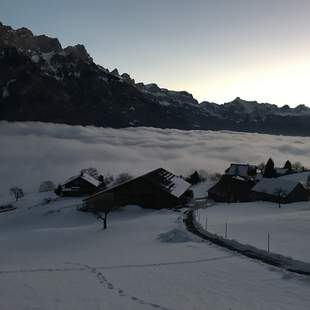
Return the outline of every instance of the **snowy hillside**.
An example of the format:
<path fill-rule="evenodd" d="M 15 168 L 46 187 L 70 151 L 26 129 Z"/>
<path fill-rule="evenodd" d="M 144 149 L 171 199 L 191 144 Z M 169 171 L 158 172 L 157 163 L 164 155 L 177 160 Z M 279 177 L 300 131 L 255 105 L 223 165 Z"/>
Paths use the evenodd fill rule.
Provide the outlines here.
<path fill-rule="evenodd" d="M 310 202 L 305 202 L 290 204 L 283 204 L 279 210 L 277 203 L 261 202 L 254 202 L 250 203 L 218 204 L 203 210 L 199 210 L 199 222 L 205 227 L 207 219 L 207 230 L 221 236 L 225 236 L 226 224 L 227 222 L 227 237 L 238 241 L 244 244 L 252 245 L 260 249 L 267 250 L 268 238 L 268 232 L 270 235 L 270 251 L 276 253 L 295 258 L 306 262 L 310 262 L 310 248 L 306 245 L 310 243 Z"/>
<path fill-rule="evenodd" d="M 66 309 L 95 309 L 126 310 L 153 309 L 170 310 L 207 309 L 218 310 L 227 309 L 250 310 L 269 309 L 292 310 L 308 310 L 310 302 L 309 291 L 309 282 L 306 277 L 299 276 L 276 269 L 201 241 L 185 231 L 180 212 L 143 210 L 135 206 L 131 206 L 111 214 L 107 230 L 103 231 L 100 224 L 91 214 L 76 212 L 76 205 L 80 204 L 80 199 L 58 199 L 48 204 L 42 204 L 46 194 L 32 194 L 19 201 L 18 210 L 0 214 L 0 245 L 1 249 L 0 288 L 0 308 L 4 310 L 41 309 L 45 310 Z"/>

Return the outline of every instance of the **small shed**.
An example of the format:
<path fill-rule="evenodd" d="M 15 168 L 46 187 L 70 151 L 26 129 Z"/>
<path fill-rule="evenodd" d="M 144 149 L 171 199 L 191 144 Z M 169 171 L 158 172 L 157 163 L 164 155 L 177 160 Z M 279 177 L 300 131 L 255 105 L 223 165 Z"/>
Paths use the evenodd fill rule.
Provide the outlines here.
<path fill-rule="evenodd" d="M 98 188 L 100 184 L 99 180 L 98 180 L 87 173 L 84 172 L 79 175 L 70 178 L 61 185 L 61 191 L 60 195 L 63 196 L 86 196 L 94 193 Z"/>
<path fill-rule="evenodd" d="M 237 202 L 248 202 L 253 200 L 252 194 L 251 190 L 256 183 L 253 179 L 249 178 L 244 178 L 239 176 L 235 176 L 226 174 L 221 177 L 221 179 L 214 186 L 209 189 L 208 194 L 208 198 L 209 198 L 217 202 L 230 202 L 228 203 Z"/>
<path fill-rule="evenodd" d="M 152 208 L 156 209 L 165 208 L 173 208 L 184 205 L 187 202 L 192 198 L 191 191 L 189 191 L 191 184 L 187 182 L 181 177 L 179 177 L 162 168 L 159 168 L 143 175 L 120 184 L 111 187 L 98 192 L 84 200 L 86 207 L 93 209 L 98 205 L 112 200 L 116 206 L 134 205 L 138 205 L 145 208 Z M 112 193 L 113 198 L 110 197 Z"/>
<path fill-rule="evenodd" d="M 306 187 L 303 183 L 296 181 L 287 180 L 280 178 L 262 178 L 252 189 L 253 193 L 253 197 L 257 200 L 285 203 L 300 202 L 309 200 L 310 194 L 309 188 Z"/>

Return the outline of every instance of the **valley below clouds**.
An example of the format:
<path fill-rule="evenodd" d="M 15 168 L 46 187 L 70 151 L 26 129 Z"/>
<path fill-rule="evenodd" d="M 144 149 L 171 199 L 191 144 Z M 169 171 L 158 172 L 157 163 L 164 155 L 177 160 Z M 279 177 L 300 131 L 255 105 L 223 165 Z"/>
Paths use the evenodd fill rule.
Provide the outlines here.
<path fill-rule="evenodd" d="M 78 173 L 82 168 L 95 167 L 102 173 L 117 174 L 121 172 L 127 172 L 135 176 L 156 168 L 163 167 L 177 174 L 187 174 L 195 170 L 204 170 L 211 173 L 224 171 L 231 162 L 237 162 L 258 164 L 272 157 L 277 165 L 282 166 L 287 159 L 293 162 L 300 161 L 306 166 L 310 166 L 310 137 L 293 137 L 222 131 L 184 131 L 172 129 L 144 128 L 145 127 L 119 129 L 73 126 L 58 124 L 34 122 L 12 122 L 0 121 L 0 140 L 1 144 L 0 161 L 0 196 L 7 195 L 10 187 L 15 186 L 21 187 L 26 191 L 38 190 L 40 182 L 51 179 L 56 185 L 69 177 Z"/>

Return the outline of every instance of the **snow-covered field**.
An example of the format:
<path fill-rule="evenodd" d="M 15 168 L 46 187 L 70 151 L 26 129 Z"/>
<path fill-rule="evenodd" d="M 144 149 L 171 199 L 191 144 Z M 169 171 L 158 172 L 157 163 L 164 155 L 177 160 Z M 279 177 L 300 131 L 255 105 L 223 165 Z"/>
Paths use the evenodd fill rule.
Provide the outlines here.
<path fill-rule="evenodd" d="M 227 222 L 227 237 L 238 241 L 245 244 L 249 244 L 261 249 L 267 250 L 268 246 L 268 232 L 270 235 L 270 251 L 276 253 L 282 254 L 306 262 L 310 262 L 310 226 L 310 202 L 305 202 L 290 204 L 283 204 L 279 210 L 277 203 L 261 202 L 253 202 L 249 203 L 216 204 L 209 208 L 198 211 L 198 216 L 199 221 L 204 228 L 207 224 L 207 230 L 225 237 L 226 225 Z"/>
<path fill-rule="evenodd" d="M 165 210 L 143 210 L 135 206 L 130 206 L 111 214 L 106 232 L 101 229 L 101 225 L 91 214 L 76 212 L 76 206 L 80 203 L 80 199 L 61 198 L 47 204 L 41 204 L 47 194 L 30 194 L 18 202 L 18 210 L 0 214 L 0 310 L 23 309 L 107 309 L 111 310 L 166 309 L 184 310 L 195 309 L 232 309 L 242 310 L 255 309 L 308 310 L 310 303 L 310 281 L 308 277 L 300 276 L 277 269 L 201 241 L 185 231 L 180 217 L 182 213 Z"/>
<path fill-rule="evenodd" d="M 103 173 L 117 174 L 121 172 L 128 172 L 134 175 L 138 175 L 157 168 L 162 167 L 177 174 L 187 174 L 193 170 L 203 169 L 209 172 L 223 172 L 232 162 L 259 163 L 267 160 L 270 156 L 275 160 L 276 164 L 281 166 L 288 158 L 292 162 L 299 161 L 310 168 L 310 138 L 304 137 L 289 137 L 224 131 L 220 132 L 204 131 L 185 131 L 170 129 L 142 128 L 113 129 L 109 128 L 101 128 L 30 122 L 25 123 L 19 122 L 12 123 L 0 122 L 0 141 L 1 145 L 0 160 L 0 195 L 8 193 L 9 188 L 13 186 L 20 186 L 26 191 L 37 190 L 41 182 L 49 179 L 57 184 L 76 174 L 83 168 L 93 166 Z"/>

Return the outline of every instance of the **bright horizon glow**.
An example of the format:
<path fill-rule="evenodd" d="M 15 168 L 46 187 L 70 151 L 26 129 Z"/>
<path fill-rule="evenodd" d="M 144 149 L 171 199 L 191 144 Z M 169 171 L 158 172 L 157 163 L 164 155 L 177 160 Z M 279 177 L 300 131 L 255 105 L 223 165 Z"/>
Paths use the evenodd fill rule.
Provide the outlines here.
<path fill-rule="evenodd" d="M 110 69 L 118 68 L 120 73 L 128 72 L 137 82 L 155 83 L 164 88 L 189 91 L 199 102 L 206 101 L 221 103 L 232 101 L 236 97 L 275 104 L 279 106 L 288 105 L 292 107 L 302 104 L 310 106 L 310 94 L 308 87 L 310 76 L 310 0 L 218 0 L 194 0 L 190 2 L 183 0 L 158 1 L 154 2 L 139 0 L 126 1 L 122 0 L 91 0 L 87 2 L 80 0 L 29 1 L 4 0 L 0 1 L 0 21 L 15 28 L 26 26 L 36 34 L 46 34 L 52 37 L 57 37 L 64 46 L 80 43 L 84 45 L 96 63 Z"/>

